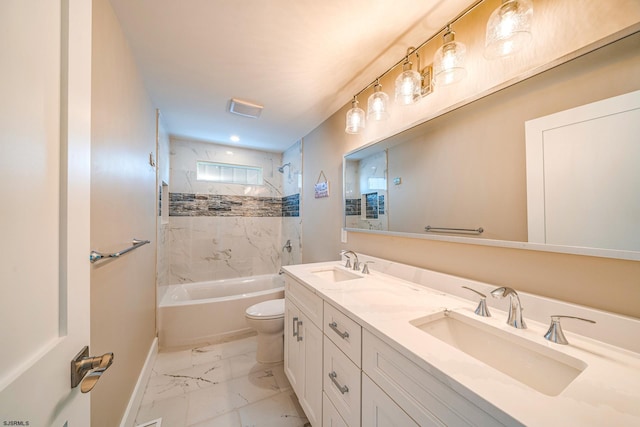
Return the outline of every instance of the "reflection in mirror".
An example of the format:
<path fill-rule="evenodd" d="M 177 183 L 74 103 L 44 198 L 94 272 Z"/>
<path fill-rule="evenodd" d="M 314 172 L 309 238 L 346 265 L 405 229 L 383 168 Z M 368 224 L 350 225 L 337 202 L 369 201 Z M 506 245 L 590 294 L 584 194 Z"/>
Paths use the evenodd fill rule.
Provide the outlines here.
<path fill-rule="evenodd" d="M 384 231 L 388 229 L 388 218 L 386 205 L 387 193 L 387 152 L 383 150 L 370 154 L 363 152 L 346 159 L 344 165 L 345 211 L 345 224 L 347 228 L 353 228 Z"/>
<path fill-rule="evenodd" d="M 461 231 L 454 233 L 433 230 L 428 233 L 462 235 L 479 239 L 526 241 L 527 236 L 524 161 L 524 145 L 513 144 L 509 137 L 500 137 L 501 134 L 524 133 L 524 123 L 501 126 L 501 117 L 488 118 L 484 112 L 487 101 L 483 100 L 458 111 L 435 119 L 380 142 L 345 156 L 345 172 L 346 206 L 357 204 L 362 195 L 371 192 L 366 186 L 371 169 L 363 164 L 376 164 L 379 171 L 385 158 L 389 185 L 385 197 L 386 228 L 375 228 L 384 224 L 374 223 L 353 212 L 347 212 L 345 224 L 346 228 L 427 234 L 426 227 L 476 230 L 483 228 L 483 233 Z M 464 116 L 465 126 L 458 125 L 460 115 Z M 483 129 L 485 135 L 478 135 L 478 128 Z M 352 183 L 359 183 L 359 189 Z"/>
<path fill-rule="evenodd" d="M 473 108 L 485 108 L 482 104 L 463 112 L 469 127 L 452 128 L 447 124 L 457 116 L 442 117 L 411 129 L 396 136 L 346 155 L 344 160 L 346 217 L 346 229 L 376 230 L 426 235 L 435 232 L 475 239 L 551 244 L 557 247 L 603 249 L 603 256 L 638 259 L 640 254 L 640 175 L 637 163 L 640 154 L 637 136 L 640 132 L 640 90 L 526 122 L 526 167 L 513 160 L 523 147 L 504 157 L 509 141 L 500 142 L 499 136 L 475 140 L 470 133 L 480 125 L 474 120 L 491 121 L 483 114 L 475 118 Z M 518 127 L 524 129 L 525 123 L 519 123 Z M 387 189 L 387 175 L 391 185 Z"/>
<path fill-rule="evenodd" d="M 637 140 L 640 133 L 640 90 L 532 120 L 526 123 L 528 217 L 529 241 L 550 244 L 602 248 L 614 250 L 640 251 L 640 169 L 637 164 L 640 157 L 640 145 Z"/>
<path fill-rule="evenodd" d="M 433 239 L 627 259 L 640 260 L 637 194 L 640 180 L 636 172 L 637 166 L 638 104 L 631 116 L 628 145 L 620 144 L 622 139 L 605 129 L 603 143 L 580 144 L 581 136 L 567 135 L 568 127 L 557 132 L 562 141 L 573 141 L 560 155 L 542 161 L 539 173 L 553 180 L 552 191 L 539 196 L 543 205 L 551 200 L 565 202 L 576 199 L 557 193 L 563 188 L 574 188 L 582 182 L 589 182 L 599 173 L 599 184 L 608 183 L 600 192 L 609 199 L 613 189 L 622 196 L 621 210 L 614 212 L 614 203 L 607 201 L 605 209 L 595 209 L 600 197 L 594 199 L 592 190 L 579 199 L 590 203 L 572 211 L 571 220 L 554 220 L 549 209 L 539 215 L 546 221 L 544 227 L 554 227 L 562 232 L 562 239 L 548 240 L 531 235 L 531 204 L 528 174 L 535 168 L 528 158 L 525 123 L 544 116 L 595 102 L 637 89 L 637 84 L 626 84 L 624 78 L 616 78 L 616 89 L 602 89 L 595 97 L 580 89 L 599 81 L 598 67 L 592 65 L 603 57 L 614 58 L 626 49 L 625 41 L 619 41 L 619 51 L 616 43 L 496 92 L 388 138 L 348 153 L 344 159 L 345 205 L 345 227 L 350 231 L 379 230 L 383 233 Z M 606 226 L 588 226 L 593 230 L 605 231 L 598 239 L 587 238 L 584 226 L 572 233 L 582 240 L 565 240 L 566 224 L 583 223 L 594 212 L 603 213 Z M 586 157 L 593 160 L 573 169 L 578 151 L 590 146 L 605 150 L 607 156 L 593 152 Z M 424 230 L 426 226 L 465 229 L 483 229 L 483 233 L 430 233 Z M 610 242 L 614 232 L 625 237 L 627 243 L 621 246 Z M 387 190 L 379 189 L 371 178 L 387 178 Z M 567 181 L 563 178 L 569 170 L 584 173 Z M 633 226 L 618 227 L 624 217 L 630 218 Z M 566 204 L 555 204 L 552 208 L 567 213 Z M 557 145 L 546 151 L 550 155 L 564 146 Z M 616 72 L 625 77 L 626 66 L 621 65 Z M 539 189 L 551 185 L 541 178 Z M 633 159 L 623 168 L 620 159 Z M 617 132 L 621 123 L 612 119 Z M 602 159 L 609 159 L 610 166 L 602 164 Z M 573 84 L 578 74 L 582 80 Z"/>

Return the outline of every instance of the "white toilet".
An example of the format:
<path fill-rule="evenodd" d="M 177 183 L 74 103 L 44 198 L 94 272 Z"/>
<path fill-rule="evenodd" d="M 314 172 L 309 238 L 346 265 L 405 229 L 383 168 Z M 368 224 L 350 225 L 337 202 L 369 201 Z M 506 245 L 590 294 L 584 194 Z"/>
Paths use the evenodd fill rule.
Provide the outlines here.
<path fill-rule="evenodd" d="M 248 325 L 257 331 L 257 351 L 256 360 L 261 363 L 273 363 L 282 361 L 284 354 L 284 322 L 285 302 L 284 298 L 265 301 L 251 306 L 246 309 L 245 315 Z"/>

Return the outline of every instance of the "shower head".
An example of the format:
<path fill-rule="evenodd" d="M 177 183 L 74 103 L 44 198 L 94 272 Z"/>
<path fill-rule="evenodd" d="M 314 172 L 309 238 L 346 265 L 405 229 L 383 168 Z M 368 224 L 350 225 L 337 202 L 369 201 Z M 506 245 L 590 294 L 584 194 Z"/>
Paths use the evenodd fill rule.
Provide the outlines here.
<path fill-rule="evenodd" d="M 279 173 L 284 173 L 284 168 L 288 166 L 290 167 L 291 164 L 289 163 L 287 163 L 277 168 Z"/>

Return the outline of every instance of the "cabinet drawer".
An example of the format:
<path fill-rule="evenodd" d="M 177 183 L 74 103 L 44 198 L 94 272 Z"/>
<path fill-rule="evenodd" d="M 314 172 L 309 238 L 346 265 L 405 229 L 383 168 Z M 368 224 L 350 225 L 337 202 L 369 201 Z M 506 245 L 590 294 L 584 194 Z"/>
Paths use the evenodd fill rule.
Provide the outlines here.
<path fill-rule="evenodd" d="M 324 339 L 324 356 L 323 387 L 324 391 L 335 407 L 342 416 L 347 425 L 355 427 L 360 425 L 361 385 L 361 370 L 325 336 Z"/>
<path fill-rule="evenodd" d="M 363 334 L 363 371 L 378 385 L 412 418 L 420 425 L 433 425 L 434 419 L 440 421 L 443 425 L 468 426 L 478 425 L 487 426 L 499 426 L 503 425 L 518 426 L 523 425 L 486 402 L 480 404 L 492 412 L 490 414 L 458 393 L 434 376 L 405 357 L 371 333 L 365 330 Z"/>
<path fill-rule="evenodd" d="M 324 334 L 359 367 L 361 366 L 362 330 L 360 325 L 325 301 L 324 306 Z"/>
<path fill-rule="evenodd" d="M 296 280 L 285 274 L 285 295 L 294 302 L 307 317 L 313 323 L 322 330 L 323 300 Z"/>
<path fill-rule="evenodd" d="M 348 427 L 347 425 L 340 415 L 338 411 L 328 398 L 324 392 L 323 395 L 323 408 L 322 427 Z"/>
<path fill-rule="evenodd" d="M 373 427 L 389 427 L 393 426 L 412 427 L 420 427 L 408 415 L 365 374 L 362 374 L 362 426 Z M 434 419 L 434 422 L 428 425 L 424 425 L 421 427 L 439 426 L 443 426 L 439 421 Z"/>

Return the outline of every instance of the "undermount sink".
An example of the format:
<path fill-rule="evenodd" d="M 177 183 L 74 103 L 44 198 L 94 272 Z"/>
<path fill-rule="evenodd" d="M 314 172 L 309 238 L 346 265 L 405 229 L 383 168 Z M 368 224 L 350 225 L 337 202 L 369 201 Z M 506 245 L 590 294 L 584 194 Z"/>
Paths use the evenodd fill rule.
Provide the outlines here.
<path fill-rule="evenodd" d="M 334 267 L 334 268 L 325 269 L 316 271 L 312 271 L 312 274 L 325 280 L 332 282 L 339 282 L 356 279 L 362 278 L 362 276 L 350 272 L 346 270 Z"/>
<path fill-rule="evenodd" d="M 588 366 L 583 362 L 565 354 L 515 335 L 518 332 L 510 333 L 457 313 L 446 310 L 445 311 L 410 321 L 413 326 L 522 383 L 548 396 L 557 396 Z"/>

